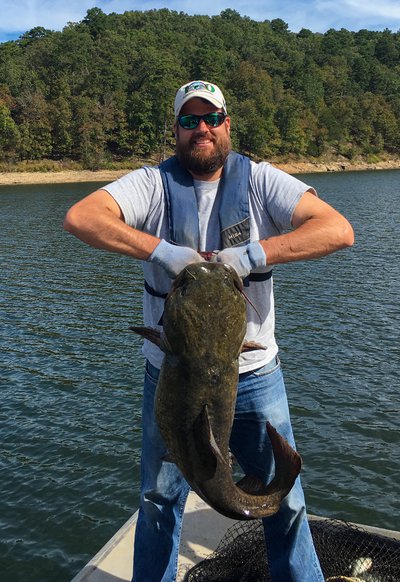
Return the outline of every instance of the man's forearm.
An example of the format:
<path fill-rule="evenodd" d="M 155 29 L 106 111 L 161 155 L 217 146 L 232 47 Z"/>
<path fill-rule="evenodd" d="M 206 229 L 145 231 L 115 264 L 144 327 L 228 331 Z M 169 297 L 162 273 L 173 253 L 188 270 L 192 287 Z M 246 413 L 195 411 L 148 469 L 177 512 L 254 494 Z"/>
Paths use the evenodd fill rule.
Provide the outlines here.
<path fill-rule="evenodd" d="M 346 219 L 338 213 L 326 218 L 311 218 L 307 220 L 296 229 L 288 233 L 262 240 L 260 242 L 267 257 L 267 264 L 271 265 L 309 259 L 319 258 L 352 245 L 354 241 L 353 231 L 350 225 Z"/>
<path fill-rule="evenodd" d="M 86 243 L 94 247 L 131 256 L 137 259 L 147 260 L 161 240 L 157 237 L 147 234 L 128 226 L 121 217 L 119 209 L 111 200 L 101 204 L 93 204 L 97 193 L 71 207 L 64 220 L 64 229 Z"/>

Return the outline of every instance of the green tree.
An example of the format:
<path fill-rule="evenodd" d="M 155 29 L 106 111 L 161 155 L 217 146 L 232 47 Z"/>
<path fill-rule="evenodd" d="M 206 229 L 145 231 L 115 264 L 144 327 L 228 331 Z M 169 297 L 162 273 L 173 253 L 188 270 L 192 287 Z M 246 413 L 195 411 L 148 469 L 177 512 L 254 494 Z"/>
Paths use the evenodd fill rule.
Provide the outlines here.
<path fill-rule="evenodd" d="M 73 99 L 74 140 L 74 147 L 75 157 L 80 160 L 90 169 L 94 170 L 99 168 L 106 157 L 106 151 L 105 147 L 106 141 L 106 137 L 103 120 L 103 112 L 99 103 L 95 100 L 87 96 L 81 96 Z"/>
<path fill-rule="evenodd" d="M 12 116 L 12 110 L 14 106 L 13 100 L 6 86 L 0 86 L 0 159 L 5 160 L 16 159 L 19 136 L 19 130 Z"/>
<path fill-rule="evenodd" d="M 69 86 L 65 78 L 60 78 L 53 84 L 52 91 L 52 97 L 49 103 L 49 120 L 51 127 L 52 151 L 52 156 L 56 159 L 63 159 L 73 156 L 73 114 L 71 105 L 72 99 Z"/>
<path fill-rule="evenodd" d="M 399 65 L 400 61 L 400 45 L 394 34 L 393 35 L 389 29 L 385 29 L 382 33 L 380 33 L 377 41 L 375 45 L 375 55 L 380 62 L 388 67 L 395 66 Z"/>
<path fill-rule="evenodd" d="M 20 157 L 23 159 L 40 159 L 50 156 L 52 151 L 51 128 L 49 117 L 49 107 L 42 92 L 37 89 L 32 92 L 26 91 L 16 99 L 16 118 L 18 123 L 20 135 L 19 145 L 20 151 Z"/>
<path fill-rule="evenodd" d="M 319 155 L 328 150 L 350 156 L 360 153 L 399 153 L 400 117 L 400 32 L 331 30 L 322 34 L 303 29 L 295 35 L 282 18 L 257 22 L 228 8 L 216 16 L 192 16 L 167 9 L 106 14 L 98 8 L 91 8 L 81 22 L 69 24 L 59 33 L 38 26 L 26 32 L 16 41 L 0 43 L 0 156 L 4 159 L 74 158 L 93 168 L 107 161 L 137 155 L 160 157 L 170 150 L 170 131 L 173 121 L 172 103 L 177 86 L 197 77 L 216 82 L 226 94 L 233 121 L 233 142 L 235 147 L 259 158 L 275 155 Z"/>
<path fill-rule="evenodd" d="M 284 101 L 276 107 L 275 122 L 279 130 L 281 138 L 280 154 L 287 154 L 302 155 L 306 153 L 308 144 L 307 136 L 304 128 L 303 119 L 303 108 L 301 103 L 290 93 L 286 93 Z"/>
<path fill-rule="evenodd" d="M 85 26 L 86 25 L 91 35 L 94 39 L 102 35 L 107 28 L 108 24 L 108 20 L 107 16 L 100 8 L 95 7 L 88 10 L 85 17 L 82 22 Z"/>
<path fill-rule="evenodd" d="M 231 96 L 230 100 L 233 118 L 233 133 L 236 143 L 240 150 L 260 157 L 264 157 L 275 152 L 277 147 L 278 132 L 273 120 L 275 109 L 273 102 L 272 81 L 268 74 L 247 61 L 243 61 L 229 74 L 227 87 Z"/>

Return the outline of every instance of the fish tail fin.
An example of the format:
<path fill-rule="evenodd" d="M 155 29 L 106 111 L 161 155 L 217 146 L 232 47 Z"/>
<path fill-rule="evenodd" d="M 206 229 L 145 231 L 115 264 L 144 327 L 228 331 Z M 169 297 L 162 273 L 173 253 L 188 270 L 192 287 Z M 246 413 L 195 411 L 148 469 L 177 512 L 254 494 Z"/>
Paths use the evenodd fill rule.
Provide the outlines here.
<path fill-rule="evenodd" d="M 287 490 L 287 494 L 293 486 L 296 479 L 300 472 L 302 464 L 301 456 L 293 448 L 278 432 L 268 421 L 267 423 L 267 430 L 271 443 L 273 451 L 275 463 L 275 475 L 273 479 L 267 487 L 267 493 L 270 494 L 276 491 L 283 491 Z"/>

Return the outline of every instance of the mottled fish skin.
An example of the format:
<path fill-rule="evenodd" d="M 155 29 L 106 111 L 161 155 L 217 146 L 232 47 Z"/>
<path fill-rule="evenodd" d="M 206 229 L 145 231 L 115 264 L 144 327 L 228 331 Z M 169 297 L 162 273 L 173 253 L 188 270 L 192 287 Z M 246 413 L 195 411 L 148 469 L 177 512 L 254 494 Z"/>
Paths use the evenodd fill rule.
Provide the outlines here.
<path fill-rule="evenodd" d="M 257 477 L 247 476 L 236 485 L 233 480 L 229 457 L 229 442 L 234 414 L 238 381 L 238 358 L 245 344 L 246 322 L 246 304 L 242 291 L 242 282 L 233 269 L 225 264 L 204 262 L 187 266 L 176 278 L 165 304 L 162 333 L 148 328 L 134 327 L 133 330 L 161 347 L 165 353 L 156 392 L 155 411 L 160 431 L 169 453 L 169 458 L 175 462 L 194 491 L 214 509 L 227 517 L 240 520 L 263 518 L 277 512 L 283 499 L 291 489 L 301 468 L 301 457 L 268 423 L 267 428 L 275 457 L 275 476 L 267 487 Z M 253 344 L 250 349 L 263 349 L 261 345 Z"/>

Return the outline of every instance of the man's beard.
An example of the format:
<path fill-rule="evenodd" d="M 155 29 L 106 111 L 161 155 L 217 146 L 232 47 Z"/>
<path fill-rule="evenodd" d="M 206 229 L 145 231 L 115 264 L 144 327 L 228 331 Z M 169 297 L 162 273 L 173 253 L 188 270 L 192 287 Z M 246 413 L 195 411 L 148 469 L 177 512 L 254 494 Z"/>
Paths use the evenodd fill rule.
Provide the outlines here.
<path fill-rule="evenodd" d="M 194 141 L 200 137 L 197 133 L 188 144 L 182 145 L 177 139 L 176 146 L 176 155 L 181 164 L 188 170 L 198 175 L 210 174 L 223 167 L 230 150 L 230 139 L 228 135 L 216 138 L 212 137 L 214 145 L 213 153 L 205 152 L 200 148 L 194 147 Z"/>

